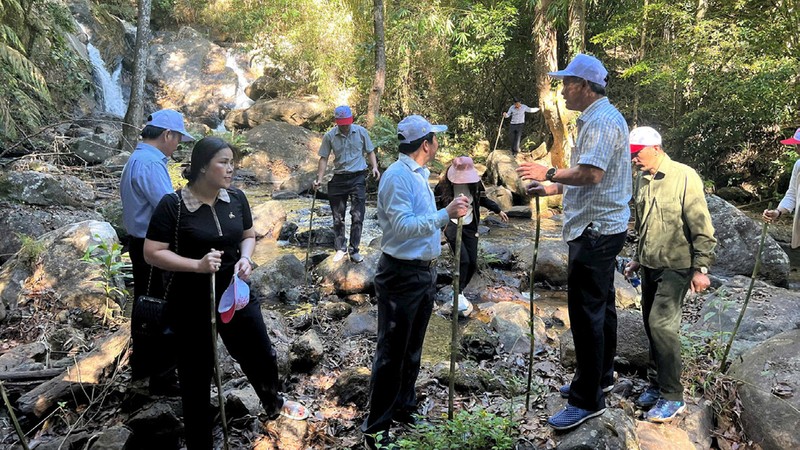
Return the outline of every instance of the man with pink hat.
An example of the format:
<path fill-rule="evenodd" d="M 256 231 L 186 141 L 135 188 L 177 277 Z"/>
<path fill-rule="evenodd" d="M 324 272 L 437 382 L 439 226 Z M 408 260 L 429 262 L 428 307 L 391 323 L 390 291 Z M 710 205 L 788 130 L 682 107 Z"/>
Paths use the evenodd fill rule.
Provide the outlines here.
<path fill-rule="evenodd" d="M 793 213 L 793 227 L 791 247 L 796 248 L 800 246 L 800 202 L 797 201 L 797 197 L 800 186 L 800 159 L 794 164 L 788 189 L 783 198 L 776 209 L 763 211 L 763 219 L 767 222 L 774 222 L 785 213 Z M 800 145 L 800 128 L 798 128 L 792 137 L 779 141 L 785 145 Z"/>
<path fill-rule="evenodd" d="M 635 226 L 639 239 L 635 255 L 625 269 L 627 276 L 641 269 L 642 291 L 642 314 L 650 349 L 650 362 L 648 368 L 649 386 L 634 403 L 647 411 L 645 416 L 648 421 L 660 423 L 670 420 L 685 410 L 681 377 L 681 344 L 679 335 L 682 303 L 687 291 L 702 292 L 710 285 L 708 270 L 715 260 L 716 239 L 705 197 L 702 180 L 692 168 L 672 160 L 664 151 L 660 134 L 652 127 L 640 127 L 631 131 L 629 138 L 632 163 L 638 168 L 634 176 Z"/>
<path fill-rule="evenodd" d="M 318 153 L 320 157 L 317 176 L 314 182 L 315 190 L 321 185 L 327 166 L 330 153 L 334 154 L 334 175 L 328 184 L 328 196 L 333 217 L 334 245 L 336 252 L 332 260 L 339 262 L 348 254 L 352 262 L 359 263 L 363 261 L 363 256 L 359 253 L 366 199 L 366 185 L 367 165 L 365 154 L 369 158 L 372 174 L 376 180 L 381 179 L 373 144 L 366 129 L 353 123 L 353 115 L 350 107 L 343 105 L 335 108 L 334 115 L 336 126 L 324 135 Z M 345 214 L 349 197 L 351 204 L 350 212 L 351 220 L 349 246 L 345 238 Z"/>
<path fill-rule="evenodd" d="M 495 213 L 500 215 L 502 222 L 508 222 L 508 216 L 503 212 L 498 204 L 487 197 L 483 184 L 471 158 L 467 156 L 460 156 L 455 158 L 447 171 L 443 174 L 434 190 L 437 206 L 441 208 L 446 206 L 456 197 L 463 196 L 468 199 L 469 206 L 463 221 L 461 249 L 459 289 L 459 314 L 464 317 L 468 316 L 474 308 L 463 294 L 464 290 L 478 269 L 478 227 L 480 220 L 480 206 L 485 207 Z M 455 252 L 457 233 L 457 219 L 451 219 L 444 228 L 444 234 L 451 248 Z M 443 306 L 443 310 L 446 314 L 452 311 L 452 300 Z"/>

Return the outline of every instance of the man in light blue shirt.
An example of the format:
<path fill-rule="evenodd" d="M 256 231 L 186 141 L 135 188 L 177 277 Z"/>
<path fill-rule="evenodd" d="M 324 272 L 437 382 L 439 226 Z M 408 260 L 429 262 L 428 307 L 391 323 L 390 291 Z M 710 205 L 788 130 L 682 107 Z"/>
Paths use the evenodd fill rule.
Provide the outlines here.
<path fill-rule="evenodd" d="M 569 247 L 568 268 L 568 308 L 575 347 L 577 367 L 572 383 L 561 388 L 561 395 L 569 398 L 567 407 L 550 418 L 547 422 L 557 430 L 571 429 L 605 411 L 604 394 L 613 387 L 613 362 L 617 344 L 614 277 L 616 257 L 624 245 L 630 211 L 628 204 L 633 188 L 628 143 L 628 129 L 625 119 L 605 97 L 607 71 L 598 59 L 579 53 L 563 71 L 549 73 L 552 77 L 563 80 L 562 95 L 569 110 L 583 111 L 579 119 L 576 145 L 571 154 L 571 167 L 564 169 L 550 168 L 534 163 L 525 163 L 517 170 L 524 178 L 534 180 L 528 187 L 528 192 L 538 196 L 563 194 L 564 217 L 563 236 Z M 539 182 L 546 180 L 553 184 L 544 185 Z"/>
<path fill-rule="evenodd" d="M 123 209 L 123 223 L 129 235 L 129 252 L 133 268 L 134 288 L 134 300 L 143 295 L 158 297 L 163 296 L 162 275 L 160 270 L 145 263 L 143 252 L 144 239 L 154 210 L 164 195 L 174 192 L 167 168 L 167 162 L 181 142 L 194 141 L 193 137 L 186 131 L 182 114 L 165 108 L 150 115 L 141 134 L 142 139 L 125 165 L 120 182 L 120 191 Z M 150 376 L 150 393 L 172 393 L 175 382 L 174 358 L 164 351 L 163 340 L 138 333 L 140 324 L 135 321 L 138 316 L 134 313 L 132 327 L 132 351 L 130 360 L 133 380 Z"/>
<path fill-rule="evenodd" d="M 508 111 L 503 114 L 506 119 L 510 117 L 509 136 L 512 154 L 518 153 L 525 124 L 525 114 L 538 112 L 540 108 L 532 108 L 521 103 L 521 101 L 515 98 L 514 100 L 514 104 L 509 107 Z"/>
<path fill-rule="evenodd" d="M 380 443 L 385 447 L 388 443 L 388 431 L 393 421 L 414 423 L 417 410 L 415 384 L 419 372 L 423 341 L 434 303 L 436 274 L 435 260 L 441 253 L 441 239 L 440 230 L 450 219 L 465 216 L 469 203 L 465 196 L 458 197 L 441 210 L 437 210 L 433 193 L 428 184 L 430 171 L 424 166 L 435 158 L 438 146 L 435 133 L 446 131 L 445 125 L 432 125 L 421 116 L 411 115 L 398 123 L 399 157 L 385 172 L 378 191 L 378 220 L 383 233 L 381 244 L 382 254 L 374 281 L 378 300 L 378 341 L 371 379 L 370 413 L 361 426 L 367 448 L 376 449 L 374 434 L 381 433 Z"/>
<path fill-rule="evenodd" d="M 338 263 L 347 253 L 352 262 L 359 263 L 363 261 L 363 256 L 359 253 L 366 199 L 366 176 L 367 166 L 365 154 L 372 166 L 371 173 L 377 180 L 381 179 L 373 144 L 366 129 L 353 123 L 353 116 L 350 107 L 344 105 L 335 108 L 334 115 L 337 126 L 328 131 L 323 137 L 319 152 L 318 172 L 314 185 L 315 189 L 319 187 L 325 174 L 330 154 L 334 153 L 334 175 L 328 184 L 328 196 L 333 217 L 334 245 L 336 251 L 333 260 Z M 345 214 L 348 198 L 351 203 L 350 213 L 351 221 L 349 246 L 345 246 Z"/>

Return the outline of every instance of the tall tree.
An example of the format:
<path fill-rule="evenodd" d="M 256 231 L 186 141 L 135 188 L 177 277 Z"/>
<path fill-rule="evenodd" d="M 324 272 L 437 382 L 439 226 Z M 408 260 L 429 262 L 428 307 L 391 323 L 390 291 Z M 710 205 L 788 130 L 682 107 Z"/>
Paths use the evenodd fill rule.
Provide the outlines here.
<path fill-rule="evenodd" d="M 569 0 L 568 13 L 568 26 L 567 39 L 570 56 L 585 52 L 585 41 L 586 27 L 585 16 L 586 0 Z"/>
<path fill-rule="evenodd" d="M 384 20 L 384 7 L 383 0 L 373 0 L 373 16 L 375 55 L 375 74 L 372 88 L 370 92 L 366 122 L 367 128 L 371 128 L 375 122 L 375 118 L 379 113 L 381 100 L 385 89 L 386 69 L 385 35 Z"/>
<path fill-rule="evenodd" d="M 549 150 L 552 164 L 558 167 L 569 167 L 570 150 L 574 144 L 568 128 L 569 115 L 563 100 L 558 91 L 551 82 L 547 72 L 558 70 L 557 45 L 557 31 L 555 21 L 547 14 L 551 4 L 551 0 L 540 0 L 535 7 L 534 13 L 533 38 L 536 50 L 535 61 L 537 69 L 536 84 L 539 97 L 539 104 L 546 124 L 553 138 L 553 141 Z"/>
<path fill-rule="evenodd" d="M 130 100 L 123 124 L 123 134 L 121 144 L 121 150 L 132 152 L 135 146 L 139 132 L 138 124 L 142 122 L 144 97 L 144 86 L 146 75 L 147 59 L 149 47 L 150 33 L 151 0 L 139 0 L 138 9 L 137 34 L 135 42 L 135 48 L 134 67 L 132 76 Z"/>

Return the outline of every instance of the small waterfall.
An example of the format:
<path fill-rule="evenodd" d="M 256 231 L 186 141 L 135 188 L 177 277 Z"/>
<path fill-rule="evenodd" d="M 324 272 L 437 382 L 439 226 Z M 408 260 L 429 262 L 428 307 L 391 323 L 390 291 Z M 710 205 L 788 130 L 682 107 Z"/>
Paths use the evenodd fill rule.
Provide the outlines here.
<path fill-rule="evenodd" d="M 245 87 L 249 84 L 244 71 L 238 64 L 233 48 L 228 48 L 226 55 L 226 66 L 233 70 L 237 77 L 237 84 L 234 109 L 236 110 L 241 109 L 245 109 L 254 104 L 254 101 L 245 94 Z"/>
<path fill-rule="evenodd" d="M 100 90 L 103 102 L 103 111 L 122 117 L 126 114 L 127 106 L 122 93 L 121 81 L 122 61 L 120 60 L 113 72 L 109 73 L 98 49 L 91 44 L 91 42 L 87 42 L 86 46 L 90 61 L 93 67 L 93 75 L 97 86 Z M 83 24 L 79 24 L 81 28 L 87 36 L 91 36 Z"/>

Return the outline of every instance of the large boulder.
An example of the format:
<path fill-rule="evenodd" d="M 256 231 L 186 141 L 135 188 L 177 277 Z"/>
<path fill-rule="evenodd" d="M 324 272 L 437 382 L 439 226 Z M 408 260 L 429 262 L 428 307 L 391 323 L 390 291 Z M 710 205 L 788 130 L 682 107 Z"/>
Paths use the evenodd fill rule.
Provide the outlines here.
<path fill-rule="evenodd" d="M 69 147 L 77 162 L 91 165 L 103 163 L 107 160 L 119 153 L 117 146 L 119 142 L 120 136 L 115 134 L 109 134 L 103 133 L 75 139 L 71 142 Z"/>
<path fill-rule="evenodd" d="M 330 107 L 315 96 L 307 96 L 296 99 L 259 100 L 248 109 L 232 111 L 226 116 L 225 124 L 228 129 L 248 129 L 272 121 L 282 121 L 293 125 L 306 127 L 323 125 L 331 119 Z"/>
<path fill-rule="evenodd" d="M 233 69 L 226 66 L 227 58 L 226 50 L 213 43 L 200 33 L 189 27 L 183 27 L 177 32 L 165 31 L 157 33 L 150 45 L 147 69 L 147 81 L 151 84 L 156 95 L 156 102 L 159 108 L 169 108 L 181 111 L 191 118 L 197 119 L 209 127 L 216 127 L 221 121 L 221 110 L 232 108 L 235 104 L 237 87 L 237 76 Z"/>
<path fill-rule="evenodd" d="M 496 332 L 505 352 L 512 353 L 525 354 L 530 351 L 529 332 L 530 334 L 529 308 L 519 303 L 509 302 L 503 302 L 495 304 L 484 310 L 491 318 L 491 328 Z M 534 316 L 534 331 L 535 353 L 539 353 L 544 347 L 543 343 L 547 341 L 544 322 L 538 316 Z"/>
<path fill-rule="evenodd" d="M 752 294 L 730 350 L 732 359 L 749 349 L 784 331 L 797 328 L 800 323 L 800 294 L 794 291 L 773 286 L 757 280 L 754 285 Z M 749 285 L 750 279 L 742 276 L 737 276 L 707 296 L 699 315 L 699 320 L 692 326 L 692 330 L 705 334 L 719 335 L 725 333 L 725 340 L 733 330 L 743 305 Z"/>
<path fill-rule="evenodd" d="M 315 269 L 315 273 L 322 278 L 321 284 L 324 293 L 336 293 L 343 296 L 351 294 L 368 293 L 373 290 L 373 282 L 381 253 L 368 248 L 360 251 L 365 260 L 357 264 L 351 262 L 347 257 L 337 262 L 333 261 L 333 257 L 329 257 L 322 261 Z"/>
<path fill-rule="evenodd" d="M 528 184 L 517 175 L 516 170 L 519 166 L 515 158 L 509 151 L 503 150 L 495 150 L 489 154 L 486 163 L 487 169 L 483 179 L 489 184 L 506 187 L 509 190 L 523 202 L 527 203 L 530 198 L 526 191 L 525 186 Z"/>
<path fill-rule="evenodd" d="M 627 369 L 636 370 L 646 369 L 649 359 L 649 343 L 645 331 L 641 312 L 634 310 L 624 310 L 618 311 L 617 344 L 617 350 L 614 362 L 623 366 Z M 564 367 L 573 367 L 576 363 L 574 342 L 572 328 L 561 334 L 559 339 L 560 347 L 561 362 Z"/>
<path fill-rule="evenodd" d="M 0 235 L 5 236 L 0 242 L 0 262 L 4 262 L 21 248 L 23 238 L 37 238 L 47 232 L 52 231 L 68 224 L 89 220 L 103 220 L 100 214 L 94 211 L 68 208 L 58 206 L 44 207 L 28 206 L 12 203 L 0 203 Z"/>
<path fill-rule="evenodd" d="M 798 415 L 800 408 L 800 354 L 797 350 L 800 346 L 800 329 L 794 329 L 779 334 L 743 353 L 740 358 L 734 358 L 729 374 L 735 379 L 739 380 L 738 391 L 742 406 L 740 411 L 744 431 L 751 440 L 765 450 L 800 449 L 800 435 L 797 431 Z"/>
<path fill-rule="evenodd" d="M 253 226 L 257 239 L 265 238 L 271 240 L 275 240 L 279 237 L 281 229 L 287 218 L 287 215 L 280 201 L 267 201 L 257 205 L 252 208 Z"/>
<path fill-rule="evenodd" d="M 48 292 L 63 305 L 72 308 L 79 308 L 94 314 L 103 312 L 107 304 L 107 296 L 103 286 L 107 281 L 114 288 L 123 289 L 124 285 L 121 279 L 104 280 L 101 266 L 81 261 L 88 248 L 102 244 L 111 245 L 118 243 L 118 237 L 109 223 L 90 220 L 65 226 L 41 236 L 37 241 L 37 247 L 43 249 L 34 255 L 18 254 L 4 265 L 0 273 L 0 299 L 13 310 L 30 295 L 43 292 Z M 96 255 L 100 257 L 104 250 L 96 248 Z"/>
<path fill-rule="evenodd" d="M 297 286 L 298 280 L 302 280 L 305 275 L 304 265 L 296 256 L 291 254 L 281 256 L 261 265 L 252 272 L 251 277 L 251 291 L 256 299 L 274 300 L 278 300 L 281 294 Z"/>
<path fill-rule="evenodd" d="M 707 196 L 708 207 L 710 212 L 717 242 L 716 254 L 717 258 L 711 273 L 719 273 L 725 275 L 742 275 L 751 276 L 754 267 L 762 229 L 762 224 L 756 222 L 729 203 L 716 196 Z M 787 254 L 771 236 L 766 236 L 762 257 L 760 276 L 774 284 L 782 286 L 786 284 L 789 271 L 789 260 Z"/>
<path fill-rule="evenodd" d="M 595 449 L 618 450 L 639 450 L 640 447 L 636 436 L 636 428 L 633 418 L 620 408 L 608 408 L 605 413 L 580 425 L 574 430 L 563 436 L 557 446 L 556 450 L 576 450 Z"/>
<path fill-rule="evenodd" d="M 83 207 L 88 206 L 95 198 L 95 193 L 91 186 L 76 177 L 69 175 L 57 175 L 32 171 L 13 171 L 0 174 L 0 200 L 6 200 L 19 203 L 43 206 L 62 206 Z"/>
<path fill-rule="evenodd" d="M 546 281 L 551 284 L 561 286 L 567 284 L 568 246 L 561 237 L 549 236 L 541 235 L 539 243 L 535 279 L 541 281 Z M 522 240 L 529 245 L 515 251 L 516 267 L 520 270 L 524 270 L 529 272 L 532 264 L 534 249 L 534 243 L 530 240 Z"/>
<path fill-rule="evenodd" d="M 301 173 L 315 172 L 319 159 L 317 152 L 321 143 L 322 136 L 307 129 L 282 122 L 268 122 L 243 133 L 253 151 L 242 159 L 241 167 L 252 172 L 259 182 L 272 184 L 278 186 L 288 179 Z"/>

